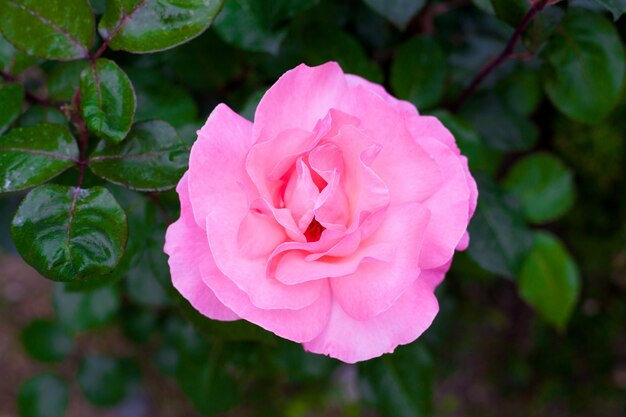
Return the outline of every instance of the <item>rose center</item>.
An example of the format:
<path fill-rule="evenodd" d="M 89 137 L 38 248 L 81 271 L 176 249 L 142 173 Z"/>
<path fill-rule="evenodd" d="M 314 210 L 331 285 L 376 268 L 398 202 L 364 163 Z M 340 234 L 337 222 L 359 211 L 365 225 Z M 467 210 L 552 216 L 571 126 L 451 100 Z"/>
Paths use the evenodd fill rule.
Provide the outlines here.
<path fill-rule="evenodd" d="M 319 240 L 323 231 L 326 229 L 314 218 L 309 225 L 306 230 L 304 234 L 308 242 L 315 242 Z"/>

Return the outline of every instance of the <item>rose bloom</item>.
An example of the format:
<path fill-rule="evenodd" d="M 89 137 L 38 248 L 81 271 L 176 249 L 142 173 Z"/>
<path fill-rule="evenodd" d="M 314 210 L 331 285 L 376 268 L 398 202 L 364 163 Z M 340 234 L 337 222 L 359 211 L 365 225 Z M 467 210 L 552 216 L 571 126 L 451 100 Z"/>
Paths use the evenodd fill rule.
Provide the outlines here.
<path fill-rule="evenodd" d="M 439 309 L 433 290 L 442 281 L 456 250 L 465 249 L 469 240 L 466 229 L 476 205 L 477 187 L 451 133 L 434 117 L 420 115 L 412 104 L 392 98 L 381 86 L 343 72 L 336 62 L 314 67 L 302 65 L 284 74 L 264 95 L 257 108 L 253 123 L 239 116 L 224 104 L 217 105 L 200 131 L 191 151 L 189 169 L 177 187 L 181 204 L 181 217 L 167 231 L 165 246 L 174 287 L 201 313 L 215 320 L 248 320 L 282 337 L 303 344 L 305 349 L 352 363 L 376 357 L 417 339 L 430 325 Z"/>

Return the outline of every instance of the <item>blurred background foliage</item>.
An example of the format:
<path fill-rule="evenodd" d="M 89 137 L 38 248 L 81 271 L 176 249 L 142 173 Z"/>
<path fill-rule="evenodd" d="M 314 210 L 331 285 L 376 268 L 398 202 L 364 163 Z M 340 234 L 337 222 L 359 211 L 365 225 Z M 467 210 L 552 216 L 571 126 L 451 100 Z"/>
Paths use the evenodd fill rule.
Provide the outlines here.
<path fill-rule="evenodd" d="M 0 370 L 0 415 L 29 417 L 90 416 L 142 417 L 147 416 L 361 416 L 623 416 L 626 405 L 626 102 L 623 92 L 626 0 L 532 1 L 539 12 L 526 27 L 530 0 L 245 0 L 215 0 L 0 0 L 0 218 Z M 454 134 L 479 183 L 479 206 L 470 226 L 470 250 L 456 255 L 450 274 L 437 291 L 442 310 L 429 331 L 417 341 L 381 358 L 350 366 L 318 356 L 245 322 L 221 323 L 203 318 L 172 288 L 162 247 L 166 225 L 177 217 L 178 199 L 171 189 L 186 168 L 186 159 L 196 131 L 217 103 L 224 102 L 250 119 L 264 91 L 284 72 L 302 62 L 313 65 L 331 60 L 339 62 L 344 70 L 382 84 L 396 96 L 411 101 L 425 114 L 436 114 Z M 79 235 L 111 248 L 105 255 L 74 247 L 68 257 L 54 258 L 58 231 L 70 218 Z M 469 95 L 467 87 L 506 47 L 518 27 L 522 39 Z"/>

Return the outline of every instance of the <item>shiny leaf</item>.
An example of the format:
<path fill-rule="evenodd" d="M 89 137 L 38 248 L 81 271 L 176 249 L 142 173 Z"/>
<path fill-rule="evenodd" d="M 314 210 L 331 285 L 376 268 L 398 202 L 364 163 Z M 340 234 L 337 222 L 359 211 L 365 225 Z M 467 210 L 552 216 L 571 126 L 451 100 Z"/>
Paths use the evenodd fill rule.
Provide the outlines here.
<path fill-rule="evenodd" d="M 0 192 L 16 191 L 44 183 L 72 166 L 78 158 L 79 151 L 75 141 L 65 126 L 43 123 L 34 126 L 16 128 L 0 138 Z"/>
<path fill-rule="evenodd" d="M 0 135 L 9 128 L 9 127 L 17 118 L 20 115 L 24 101 L 24 89 L 20 84 L 14 83 L 9 83 L 11 84 L 0 85 Z"/>
<path fill-rule="evenodd" d="M 543 223 L 556 219 L 566 212 L 572 205 L 574 201 L 574 189 L 573 174 L 560 160 L 548 153 L 537 153 L 520 160 L 512 167 L 504 181 L 505 188 L 515 194 L 521 202 L 524 214 L 529 221 L 536 223 Z"/>
<path fill-rule="evenodd" d="M 34 377 L 23 383 L 20 387 L 18 399 L 19 413 L 20 417 L 64 417 L 68 401 L 68 386 L 61 378 L 53 374 L 43 374 Z"/>
<path fill-rule="evenodd" d="M 131 128 L 136 107 L 136 101 L 134 89 L 127 75 L 112 61 L 105 59 L 98 59 L 96 62 L 83 70 L 80 81 L 81 99 L 80 103 L 82 115 L 90 131 L 96 135 L 111 142 L 121 142 Z"/>
<path fill-rule="evenodd" d="M 446 73 L 446 58 L 442 49 L 434 39 L 429 37 L 415 37 L 399 47 L 396 51 L 391 71 L 391 84 L 393 89 L 398 97 L 413 102 L 419 110 L 436 105 L 440 100 L 443 92 Z"/>
<path fill-rule="evenodd" d="M 207 29 L 219 11 L 223 0 L 195 0 L 183 2 L 179 0 L 107 0 L 105 13 L 99 24 L 99 32 L 104 39 L 111 39 L 109 45 L 112 49 L 140 53 L 155 52 L 171 48 L 190 40 L 199 35 Z"/>
<path fill-rule="evenodd" d="M 89 167 L 97 175 L 119 185 L 138 190 L 147 191 L 157 191 L 173 188 L 178 182 L 187 168 L 188 160 L 188 150 L 173 127 L 162 121 L 152 121 L 135 124 L 124 143 L 114 145 L 102 141 L 90 157 Z"/>
<path fill-rule="evenodd" d="M 70 60 L 85 58 L 89 57 L 89 50 L 94 40 L 94 17 L 88 0 L 0 0 L 0 30 L 6 38 L 17 48 L 37 57 L 45 59 Z"/>
<path fill-rule="evenodd" d="M 556 31 L 543 53 L 544 63 L 543 71 L 544 89 L 553 103 L 562 113 L 575 120 L 587 123 L 597 123 L 606 117 L 618 103 L 625 74 L 625 59 L 623 46 L 614 25 L 605 18 L 592 12 L 570 7 L 563 21 L 560 30 Z"/>
<path fill-rule="evenodd" d="M 102 187 L 86 189 L 49 184 L 33 189 L 26 197 L 20 206 L 13 220 L 11 230 L 13 241 L 21 256 L 44 276 L 56 281 L 79 281 L 110 273 L 118 263 L 123 253 L 127 237 L 126 215 L 109 191 Z"/>
<path fill-rule="evenodd" d="M 538 233 L 535 239 L 535 244 L 522 269 L 519 282 L 519 290 L 521 297 L 535 309 L 541 317 L 558 329 L 563 330 L 568 321 L 580 293 L 580 275 L 576 263 L 557 238 L 547 233 Z"/>

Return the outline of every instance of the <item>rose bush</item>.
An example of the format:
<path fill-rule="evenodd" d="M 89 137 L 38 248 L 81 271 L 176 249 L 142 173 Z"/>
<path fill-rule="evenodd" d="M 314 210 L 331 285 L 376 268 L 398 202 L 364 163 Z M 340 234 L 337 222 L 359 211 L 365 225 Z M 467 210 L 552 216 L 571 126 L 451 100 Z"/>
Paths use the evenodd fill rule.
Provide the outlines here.
<path fill-rule="evenodd" d="M 443 279 L 455 252 L 468 246 L 467 226 L 476 206 L 477 188 L 451 133 L 434 117 L 420 115 L 411 103 L 393 98 L 381 86 L 343 72 L 336 62 L 314 67 L 302 65 L 284 74 L 259 102 L 252 124 L 222 103 L 215 108 L 200 131 L 191 151 L 189 169 L 177 186 L 181 205 L 181 218 L 168 228 L 165 247 L 175 288 L 202 314 L 217 320 L 246 319 L 282 337 L 301 343 L 307 351 L 325 354 L 350 363 L 373 358 L 418 338 L 430 325 L 439 309 L 433 290 Z"/>

